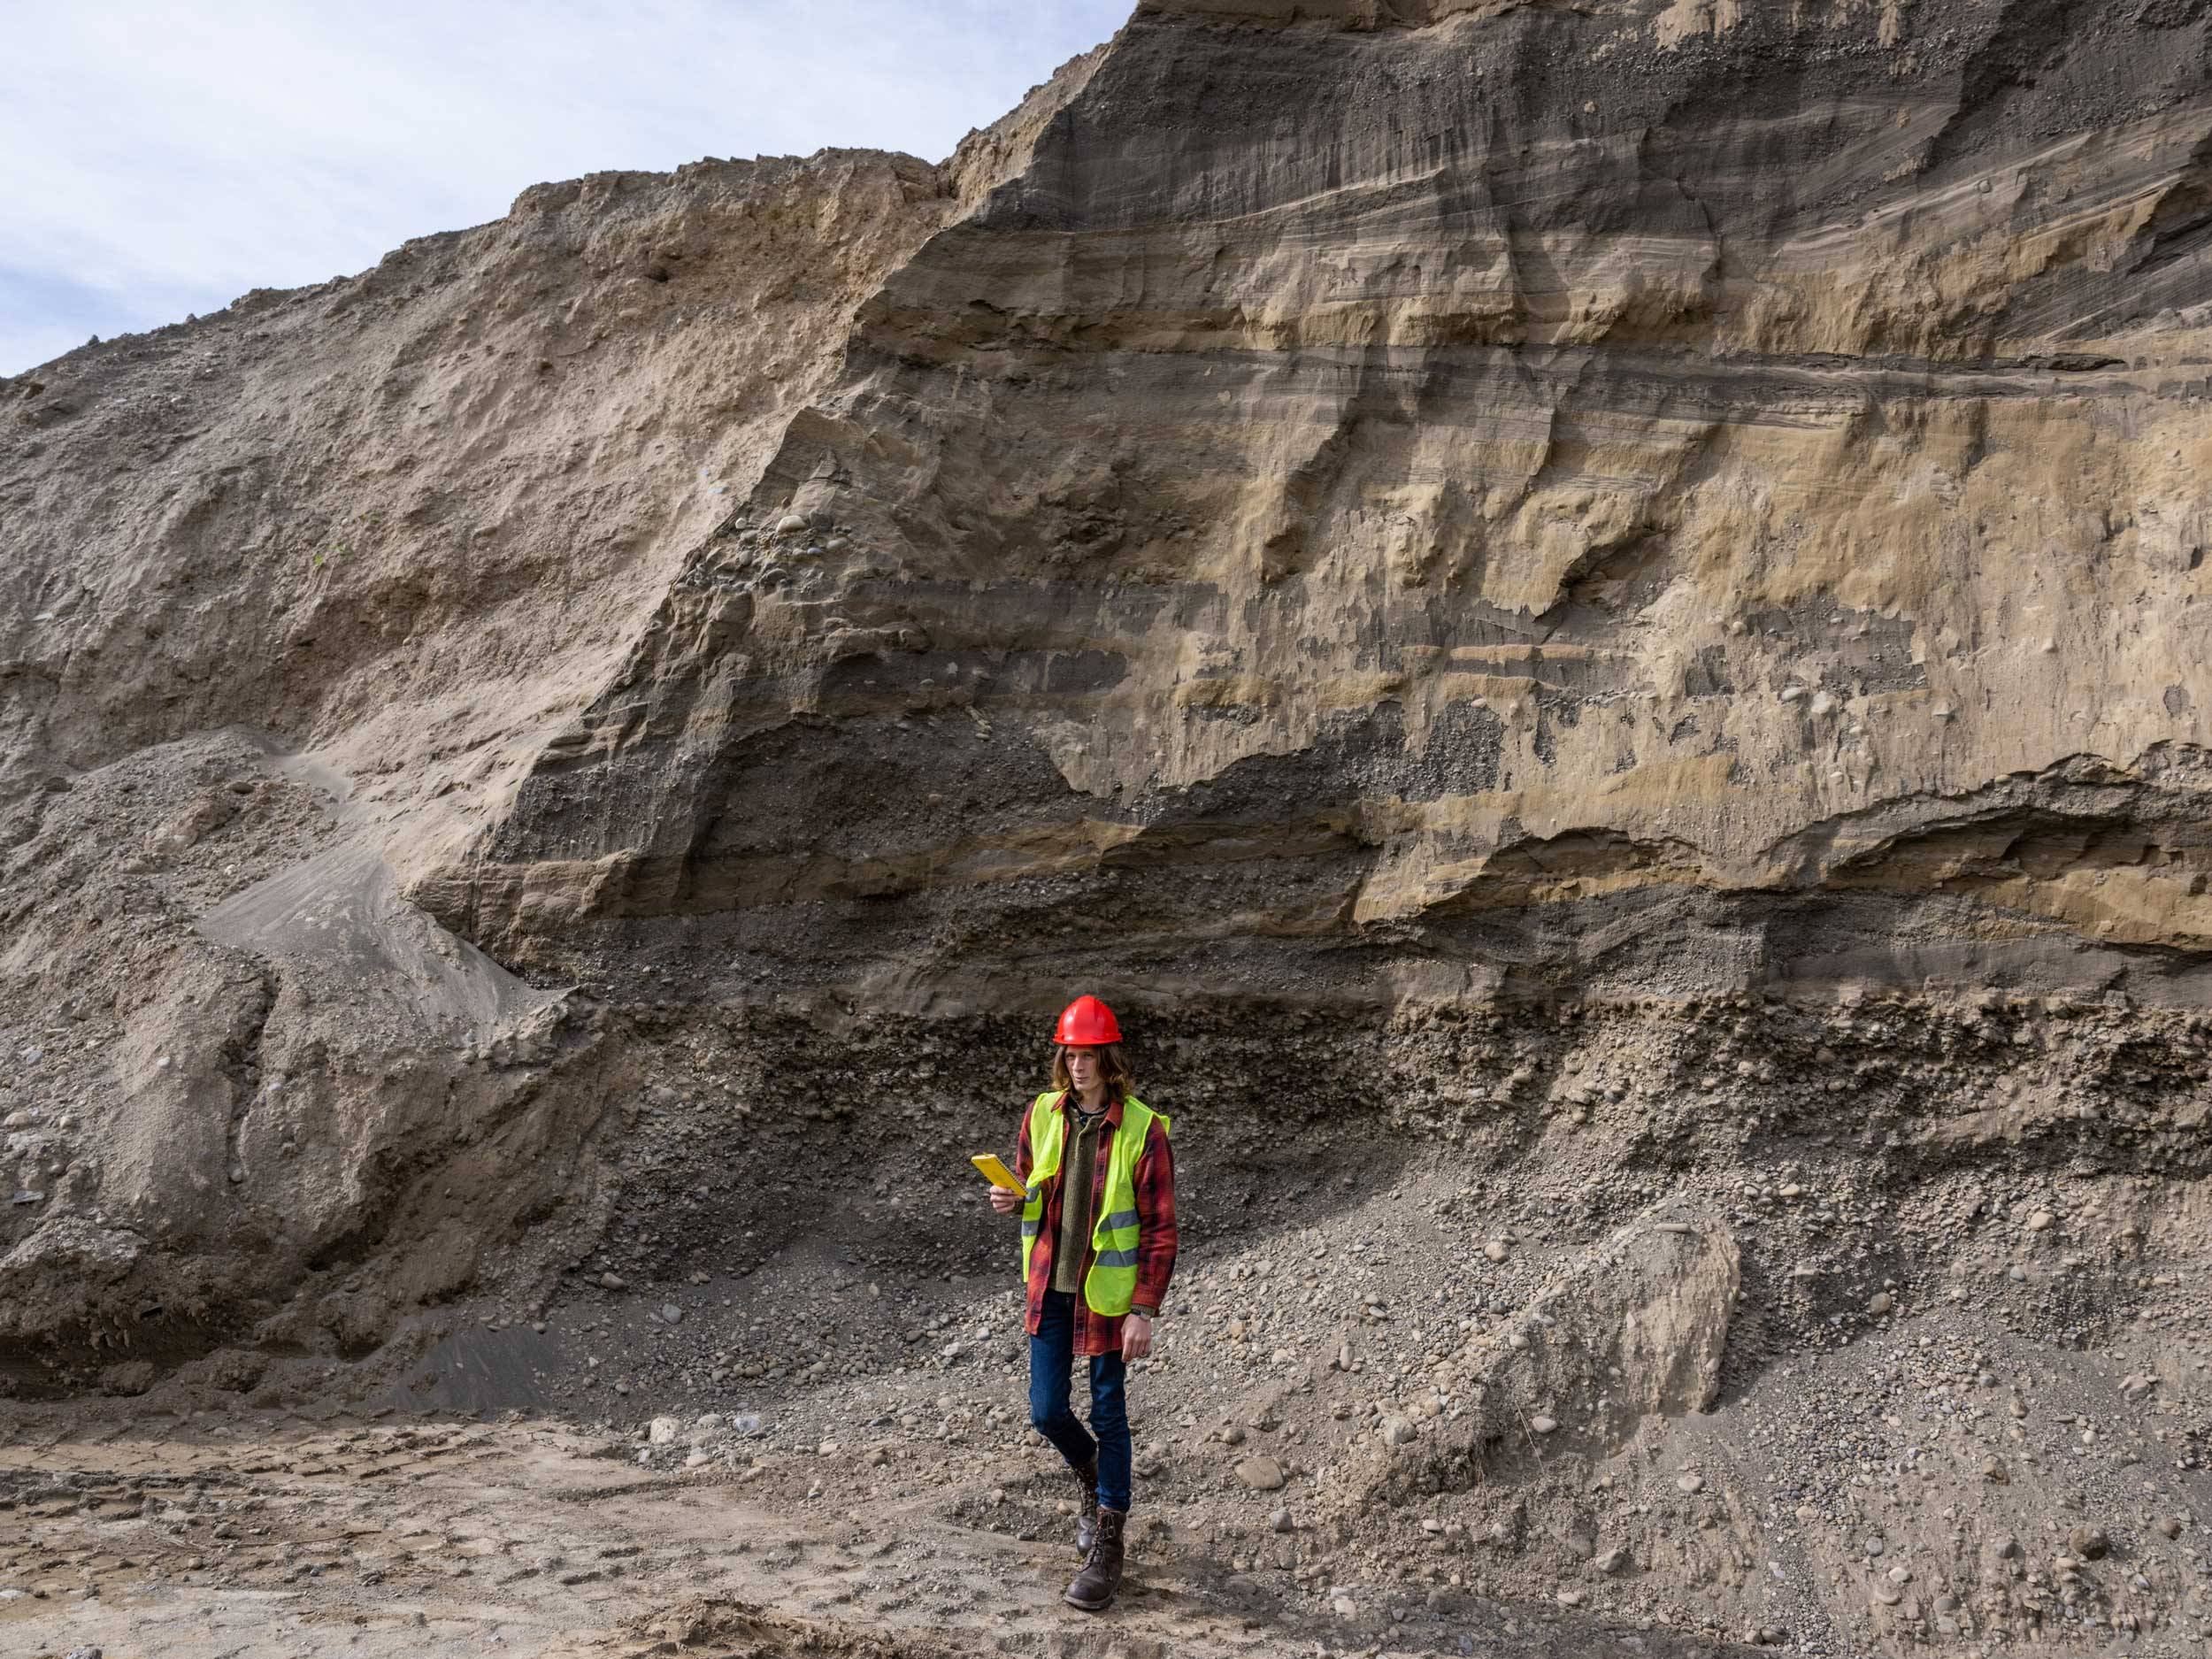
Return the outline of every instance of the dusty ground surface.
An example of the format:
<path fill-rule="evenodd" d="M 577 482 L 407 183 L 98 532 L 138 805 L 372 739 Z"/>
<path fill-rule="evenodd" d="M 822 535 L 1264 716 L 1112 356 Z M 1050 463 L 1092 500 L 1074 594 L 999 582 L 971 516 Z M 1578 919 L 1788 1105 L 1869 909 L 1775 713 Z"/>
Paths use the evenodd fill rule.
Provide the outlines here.
<path fill-rule="evenodd" d="M 1911 1203 L 1824 1185 L 1811 1169 L 1750 1193 L 1654 1192 L 1616 1225 L 1571 1170 L 1501 1192 L 1453 1167 L 1399 1168 L 1340 1198 L 1326 1228 L 1210 1227 L 1201 1187 L 1191 1251 L 1155 1358 L 1133 1379 L 1139 1473 L 1133 1594 L 1105 1620 L 1073 1615 L 1056 1600 L 1073 1566 L 1066 1481 L 1026 1423 L 1018 1294 L 1005 1271 L 919 1277 L 867 1261 L 881 1233 L 811 1228 L 757 1264 L 606 1288 L 593 1260 L 541 1309 L 482 1308 L 414 1331 L 419 1357 L 396 1371 L 388 1355 L 339 1370 L 231 1353 L 134 1399 L 11 1406 L 0 1459 L 0 1617 L 39 1654 L 419 1652 L 1210 1654 L 1221 1653 L 1668 1654 L 1752 1643 L 1833 1655 L 1915 1647 L 2189 1655 L 2212 1638 L 2212 1343 L 2194 1260 L 2166 1254 L 2191 1220 L 2137 1186 L 2066 1182 L 2000 1194 L 1943 1280 L 1882 1271 L 1911 1231 L 1938 1240 L 1951 1189 L 1933 1182 Z M 947 1205 L 981 1252 L 1011 1246 L 972 1191 Z M 2134 1217 L 2155 1217 L 2142 1250 L 2123 1248 Z"/>
<path fill-rule="evenodd" d="M 550 1655 L 697 1652 L 731 1655 L 1273 1654 L 1340 1645 L 1357 1625 L 1157 1532 L 1117 1609 L 1102 1619 L 1071 1611 L 1057 1600 L 1075 1561 L 1053 1500 L 1064 1487 L 1038 1456 L 983 1445 L 900 1460 L 900 1479 L 854 1483 L 814 1457 L 653 1474 L 633 1464 L 625 1444 L 516 1416 L 493 1425 L 244 1414 L 102 1425 L 12 1414 L 0 1489 L 22 1530 L 0 1545 L 0 1626 L 11 1654 L 60 1655 L 95 1647 L 109 1656 L 455 1653 Z M 1673 1654 L 1692 1647 L 1555 1607 L 1517 1609 L 1454 1595 L 1448 1619 L 1410 1597 L 1417 1627 L 1448 1627 L 1449 1652 L 1503 1640 L 1528 1654 Z M 948 1503 L 949 1489 L 988 1494 Z"/>

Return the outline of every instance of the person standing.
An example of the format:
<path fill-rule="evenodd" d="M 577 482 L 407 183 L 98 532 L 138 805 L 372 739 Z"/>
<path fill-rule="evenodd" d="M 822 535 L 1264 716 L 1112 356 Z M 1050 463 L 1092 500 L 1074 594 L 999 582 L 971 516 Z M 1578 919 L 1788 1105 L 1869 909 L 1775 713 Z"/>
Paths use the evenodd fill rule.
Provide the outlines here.
<path fill-rule="evenodd" d="M 1126 1402 L 1126 1365 L 1148 1356 L 1178 1249 L 1169 1119 L 1129 1093 L 1130 1074 L 1113 1010 L 1095 996 L 1083 995 L 1065 1008 L 1056 1026 L 1053 1088 L 1037 1096 L 1022 1120 L 1014 1172 L 1026 1190 L 988 1189 L 988 1201 L 1002 1216 L 1019 1212 L 1030 1348 L 1030 1420 L 1066 1459 L 1082 1494 L 1075 1540 L 1086 1561 L 1063 1598 L 1082 1610 L 1102 1611 L 1113 1601 L 1123 1575 L 1125 1530 L 1132 1497 L 1132 1440 Z M 1089 1430 L 1071 1411 L 1071 1368 L 1083 1357 L 1089 1363 Z"/>

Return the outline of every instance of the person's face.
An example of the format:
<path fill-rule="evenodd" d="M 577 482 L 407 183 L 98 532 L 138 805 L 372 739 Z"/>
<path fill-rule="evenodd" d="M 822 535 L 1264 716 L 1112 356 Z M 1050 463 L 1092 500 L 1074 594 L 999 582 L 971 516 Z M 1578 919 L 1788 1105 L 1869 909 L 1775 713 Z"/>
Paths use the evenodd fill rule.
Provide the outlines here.
<path fill-rule="evenodd" d="M 1072 1084 L 1079 1093 L 1087 1094 L 1100 1082 L 1101 1064 L 1097 1052 L 1090 1048 L 1071 1047 L 1064 1049 L 1065 1064 Z"/>

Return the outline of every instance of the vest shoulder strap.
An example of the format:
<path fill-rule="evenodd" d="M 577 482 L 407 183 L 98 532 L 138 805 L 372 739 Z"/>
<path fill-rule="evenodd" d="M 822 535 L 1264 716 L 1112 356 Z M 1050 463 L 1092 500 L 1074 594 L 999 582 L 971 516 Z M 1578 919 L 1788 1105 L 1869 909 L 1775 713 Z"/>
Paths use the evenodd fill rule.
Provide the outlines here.
<path fill-rule="evenodd" d="M 1134 1095 L 1128 1095 L 1124 1098 L 1125 1124 L 1128 1123 L 1129 1116 L 1133 1109 L 1142 1116 L 1141 1119 L 1148 1133 L 1149 1122 L 1156 1120 L 1164 1134 L 1171 1137 L 1171 1125 L 1168 1115 L 1150 1107 Z"/>

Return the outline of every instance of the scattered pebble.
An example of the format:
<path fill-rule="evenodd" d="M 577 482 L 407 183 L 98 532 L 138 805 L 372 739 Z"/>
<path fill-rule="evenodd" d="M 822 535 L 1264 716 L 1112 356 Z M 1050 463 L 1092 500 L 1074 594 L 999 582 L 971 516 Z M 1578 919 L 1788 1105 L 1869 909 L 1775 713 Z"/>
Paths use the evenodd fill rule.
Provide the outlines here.
<path fill-rule="evenodd" d="M 2086 1561 L 2097 1561 L 2104 1558 L 2109 1548 L 2108 1538 L 2103 1530 L 2085 1524 L 2079 1524 L 2070 1527 L 2067 1535 L 2069 1550 Z"/>
<path fill-rule="evenodd" d="M 1255 1490 L 1268 1491 L 1279 1490 L 1286 1483 L 1285 1471 L 1278 1460 L 1271 1456 L 1256 1455 L 1240 1460 L 1235 1467 L 1236 1477 L 1243 1485 Z"/>

